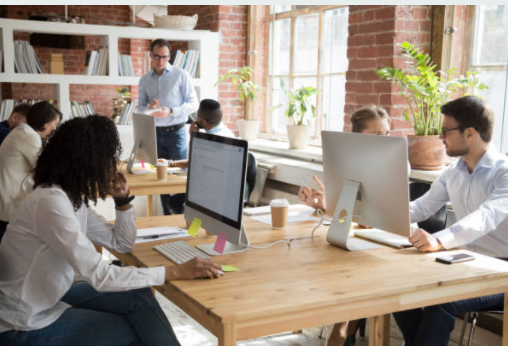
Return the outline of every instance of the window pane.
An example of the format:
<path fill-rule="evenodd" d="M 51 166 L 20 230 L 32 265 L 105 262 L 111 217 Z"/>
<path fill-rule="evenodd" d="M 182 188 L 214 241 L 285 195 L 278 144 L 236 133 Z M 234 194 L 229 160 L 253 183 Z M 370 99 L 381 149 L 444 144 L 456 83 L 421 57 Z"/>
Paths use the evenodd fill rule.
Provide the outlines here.
<path fill-rule="evenodd" d="M 286 133 L 286 126 L 288 122 L 284 114 L 287 107 L 287 100 L 285 95 L 280 86 L 280 82 L 281 78 L 272 78 L 272 98 L 271 96 L 272 103 L 272 108 L 277 107 L 271 113 L 271 127 L 273 133 Z M 289 84 L 289 78 L 283 78 L 286 86 L 290 85 Z M 276 106 L 280 105 L 279 107 Z"/>
<path fill-rule="evenodd" d="M 484 6 L 477 6 L 476 26 L 475 35 L 475 42 L 474 46 L 475 52 L 473 61 L 475 65 L 482 64 L 506 64 L 506 58 L 508 54 L 508 5 L 486 5 Z"/>
<path fill-rule="evenodd" d="M 317 81 L 315 77 L 311 77 L 313 78 L 295 78 L 294 83 L 294 90 L 295 90 L 301 87 L 311 86 L 317 88 Z M 311 126 L 311 133 L 314 133 L 315 128 L 316 120 L 315 118 L 312 118 L 312 114 L 310 109 L 309 108 L 304 118 L 303 124 L 310 124 Z M 311 101 L 314 106 L 316 106 L 316 95 L 311 96 Z M 316 115 L 317 117 L 317 113 L 316 111 Z"/>
<path fill-rule="evenodd" d="M 345 86 L 345 75 L 334 75 L 332 76 L 327 76 L 323 78 L 323 104 L 322 108 L 323 118 L 323 123 L 322 130 L 343 131 L 344 123 Z"/>
<path fill-rule="evenodd" d="M 270 42 L 271 46 L 269 50 L 270 65 L 269 74 L 274 75 L 289 74 L 290 43 L 290 19 L 283 20 L 279 20 L 275 22 L 275 36 L 273 33 L 273 21 L 270 26 Z"/>
<path fill-rule="evenodd" d="M 270 8 L 270 14 L 273 14 L 274 12 L 274 7 L 275 9 L 275 13 L 280 13 L 284 12 L 291 11 L 291 5 L 271 5 Z"/>
<path fill-rule="evenodd" d="M 347 52 L 348 26 L 348 10 L 347 6 L 342 8 L 336 9 L 323 12 L 321 42 L 321 63 L 320 68 L 322 73 L 341 72 L 346 72 L 348 67 Z"/>
<path fill-rule="evenodd" d="M 297 17 L 295 25 L 295 53 L 294 74 L 317 74 L 318 52 L 318 40 L 319 18 L 319 13 Z"/>
<path fill-rule="evenodd" d="M 501 146 L 501 137 L 503 126 L 503 116 L 506 91 L 506 70 L 500 70 L 498 71 L 484 71 L 478 75 L 479 80 L 489 86 L 489 90 L 478 91 L 477 94 L 483 98 L 493 109 L 495 116 L 493 139 L 493 142 L 498 149 L 502 150 Z M 505 128 L 505 136 L 507 130 Z"/>

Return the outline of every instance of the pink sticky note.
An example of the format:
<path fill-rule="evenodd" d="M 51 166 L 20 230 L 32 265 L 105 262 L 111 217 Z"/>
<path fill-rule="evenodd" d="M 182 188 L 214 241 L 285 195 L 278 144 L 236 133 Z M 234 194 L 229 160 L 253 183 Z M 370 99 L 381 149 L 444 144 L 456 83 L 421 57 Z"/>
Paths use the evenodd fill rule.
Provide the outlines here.
<path fill-rule="evenodd" d="M 142 160 L 141 163 L 142 168 L 145 168 L 144 162 Z"/>
<path fill-rule="evenodd" d="M 217 235 L 217 237 L 213 250 L 221 254 L 223 253 L 226 243 L 226 234 L 222 233 L 223 232 L 218 232 Z"/>

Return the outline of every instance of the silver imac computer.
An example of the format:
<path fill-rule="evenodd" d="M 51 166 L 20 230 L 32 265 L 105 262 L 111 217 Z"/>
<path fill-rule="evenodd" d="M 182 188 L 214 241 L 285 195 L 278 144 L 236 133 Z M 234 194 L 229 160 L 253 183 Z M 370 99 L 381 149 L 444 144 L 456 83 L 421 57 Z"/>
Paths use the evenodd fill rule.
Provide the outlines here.
<path fill-rule="evenodd" d="M 200 227 L 217 235 L 219 231 L 226 235 L 226 245 L 223 253 L 229 253 L 245 251 L 248 245 L 248 240 L 246 232 L 242 224 L 243 200 L 245 186 L 248 151 L 248 145 L 247 141 L 203 133 L 192 132 L 189 150 L 189 160 L 185 207 L 185 219 L 192 222 L 194 218 L 199 218 L 202 222 Z M 210 255 L 220 255 L 212 249 L 214 244 L 198 244 L 198 248 Z"/>
<path fill-rule="evenodd" d="M 127 169 L 129 173 L 133 173 L 133 167 L 135 159 L 137 159 L 151 164 L 156 165 L 158 157 L 157 152 L 157 141 L 155 125 L 155 121 L 153 116 L 139 113 L 133 113 L 133 126 L 134 144 L 128 162 Z"/>
<path fill-rule="evenodd" d="M 324 180 L 327 208 L 329 214 L 333 213 L 332 222 L 326 238 L 329 243 L 348 250 L 357 250 L 378 247 L 374 244 L 355 238 L 348 238 L 350 227 L 352 221 L 384 231 L 397 234 L 409 238 L 410 231 L 407 144 L 405 138 L 381 136 L 363 134 L 322 131 L 322 140 Z"/>

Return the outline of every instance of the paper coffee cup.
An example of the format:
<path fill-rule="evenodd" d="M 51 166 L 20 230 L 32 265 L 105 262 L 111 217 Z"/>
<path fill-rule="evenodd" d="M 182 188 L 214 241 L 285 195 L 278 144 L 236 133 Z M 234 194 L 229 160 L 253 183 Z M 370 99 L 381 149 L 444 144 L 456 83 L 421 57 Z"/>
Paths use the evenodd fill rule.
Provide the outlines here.
<path fill-rule="evenodd" d="M 271 211 L 272 227 L 274 229 L 285 229 L 287 225 L 287 219 L 289 204 L 288 200 L 284 199 L 275 199 L 270 202 Z"/>
<path fill-rule="evenodd" d="M 167 163 L 165 162 L 157 162 L 156 167 L 157 174 L 157 178 L 160 180 L 163 180 L 167 178 Z"/>

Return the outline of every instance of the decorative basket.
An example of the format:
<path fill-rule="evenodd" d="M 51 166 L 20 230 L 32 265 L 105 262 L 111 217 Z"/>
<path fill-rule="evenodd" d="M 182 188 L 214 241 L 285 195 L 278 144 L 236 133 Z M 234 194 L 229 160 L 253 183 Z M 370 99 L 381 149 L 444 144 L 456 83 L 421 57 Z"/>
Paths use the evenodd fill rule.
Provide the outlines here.
<path fill-rule="evenodd" d="M 170 15 L 159 16 L 154 13 L 155 26 L 159 28 L 165 28 L 177 30 L 193 30 L 197 23 L 198 19 L 198 15 L 196 14 L 192 16 Z"/>

